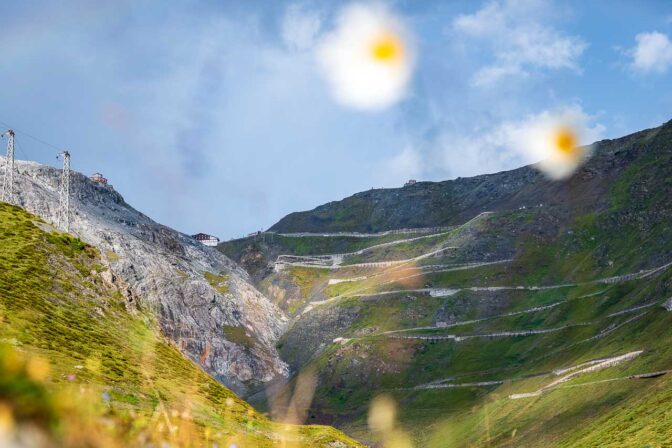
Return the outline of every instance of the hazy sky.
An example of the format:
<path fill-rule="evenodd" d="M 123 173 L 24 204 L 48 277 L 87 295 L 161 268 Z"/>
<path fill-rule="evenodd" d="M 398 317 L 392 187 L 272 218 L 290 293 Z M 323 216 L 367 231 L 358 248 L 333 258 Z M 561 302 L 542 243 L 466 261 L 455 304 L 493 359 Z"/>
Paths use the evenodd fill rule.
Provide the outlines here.
<path fill-rule="evenodd" d="M 160 222 L 187 233 L 206 232 L 229 238 L 270 226 L 287 213 L 310 208 L 372 187 L 399 186 L 407 179 L 440 180 L 508 169 L 530 162 L 513 149 L 510 136 L 521 126 L 545 114 L 568 110 L 581 117 L 590 138 L 611 138 L 672 119 L 672 3 L 665 1 L 561 1 L 528 0 L 494 1 L 388 1 L 414 37 L 418 65 L 404 100 L 382 111 L 359 111 L 336 102 L 317 67 L 314 48 L 333 27 L 336 14 L 344 3 L 333 1 L 120 1 L 3 2 L 3 24 L 0 28 L 0 121 L 72 152 L 72 168 L 87 174 L 101 170 L 130 204 Z M 17 133 L 17 157 L 56 165 L 55 149 Z"/>

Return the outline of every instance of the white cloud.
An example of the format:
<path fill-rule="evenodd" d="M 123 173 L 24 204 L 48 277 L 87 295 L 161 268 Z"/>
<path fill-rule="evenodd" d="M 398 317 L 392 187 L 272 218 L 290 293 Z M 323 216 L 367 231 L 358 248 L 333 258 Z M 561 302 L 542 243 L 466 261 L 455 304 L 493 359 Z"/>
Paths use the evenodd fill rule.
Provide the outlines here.
<path fill-rule="evenodd" d="M 631 50 L 630 54 L 633 59 L 631 66 L 632 69 L 640 73 L 665 73 L 672 65 L 672 43 L 666 34 L 654 31 L 655 32 L 641 33 L 635 37 L 637 43 L 636 47 Z"/>
<path fill-rule="evenodd" d="M 552 12 L 552 6 L 549 2 L 541 0 L 492 0 L 474 14 L 458 16 L 453 22 L 453 28 L 460 36 L 485 42 L 493 54 L 494 62 L 480 69 L 472 80 L 475 85 L 488 85 L 508 76 L 528 76 L 534 69 L 562 69 L 579 70 L 578 59 L 586 48 L 586 43 L 579 37 L 565 35 L 546 23 Z"/>
<path fill-rule="evenodd" d="M 415 148 L 408 146 L 392 158 L 386 161 L 383 165 L 381 176 L 379 176 L 383 183 L 388 184 L 396 184 L 409 179 L 414 179 L 420 176 L 423 170 L 423 162 L 421 154 Z"/>
<path fill-rule="evenodd" d="M 317 11 L 309 10 L 307 6 L 299 3 L 288 5 L 281 23 L 281 36 L 286 46 L 290 49 L 296 51 L 305 51 L 311 48 L 314 44 L 316 38 L 320 31 L 322 24 L 322 20 L 320 15 Z"/>
<path fill-rule="evenodd" d="M 425 178 L 447 178 L 461 176 L 469 176 L 497 172 L 550 159 L 552 163 L 542 162 L 537 167 L 554 179 L 562 178 L 574 171 L 583 160 L 584 152 L 568 163 L 553 157 L 552 152 L 548 151 L 549 132 L 565 126 L 573 131 L 580 145 L 588 145 L 602 138 L 606 128 L 596 121 L 596 117 L 586 113 L 580 105 L 574 104 L 557 110 L 548 110 L 517 120 L 506 120 L 488 129 L 476 128 L 468 132 L 453 132 L 445 130 L 440 133 L 435 140 L 420 152 L 409 148 L 387 161 L 382 166 L 389 171 L 391 178 L 398 182 L 409 177 Z"/>

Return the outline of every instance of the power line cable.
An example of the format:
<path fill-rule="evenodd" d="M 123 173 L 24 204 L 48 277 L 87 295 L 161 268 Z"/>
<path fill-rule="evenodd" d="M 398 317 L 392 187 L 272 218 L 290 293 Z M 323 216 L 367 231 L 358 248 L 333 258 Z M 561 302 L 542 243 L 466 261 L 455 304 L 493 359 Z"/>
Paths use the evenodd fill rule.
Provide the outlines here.
<path fill-rule="evenodd" d="M 28 152 L 24 151 L 22 145 L 17 141 L 15 142 L 17 148 L 21 154 L 25 157 L 26 160 L 30 160 L 30 158 L 27 153 Z"/>
<path fill-rule="evenodd" d="M 7 127 L 36 141 L 40 143 L 50 147 L 57 150 L 61 150 L 63 149 L 59 147 L 39 138 L 24 131 L 18 129 L 7 123 L 3 121 L 0 121 L 0 124 Z"/>

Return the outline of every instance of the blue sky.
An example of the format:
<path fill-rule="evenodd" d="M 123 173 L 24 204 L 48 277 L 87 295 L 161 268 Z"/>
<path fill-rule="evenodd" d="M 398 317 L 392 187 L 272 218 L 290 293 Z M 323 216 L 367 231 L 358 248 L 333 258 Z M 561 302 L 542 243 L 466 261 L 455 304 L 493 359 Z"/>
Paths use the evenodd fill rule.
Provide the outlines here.
<path fill-rule="evenodd" d="M 86 174 L 101 170 L 128 202 L 156 220 L 187 233 L 208 232 L 227 239 L 270 226 L 287 213 L 310 208 L 373 187 L 400 186 L 406 179 L 439 180 L 509 169 L 531 162 L 513 148 L 515 130 L 543 115 L 568 110 L 581 117 L 588 138 L 612 138 L 672 119 L 672 6 L 671 2 L 510 0 L 494 1 L 387 1 L 414 37 L 418 63 L 404 99 L 383 110 L 365 111 L 350 108 L 335 101 L 316 64 L 315 47 L 332 28 L 342 2 L 320 1 L 135 1 L 5 2 L 0 37 L 0 121 L 72 152 L 72 167 Z M 55 149 L 17 133 L 17 156 L 55 165 Z"/>

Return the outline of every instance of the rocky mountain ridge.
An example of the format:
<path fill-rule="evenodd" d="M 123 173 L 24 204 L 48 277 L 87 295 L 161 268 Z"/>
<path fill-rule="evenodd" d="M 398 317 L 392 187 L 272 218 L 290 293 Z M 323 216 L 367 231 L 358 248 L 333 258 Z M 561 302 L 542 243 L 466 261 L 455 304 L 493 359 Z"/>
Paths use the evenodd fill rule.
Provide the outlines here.
<path fill-rule="evenodd" d="M 374 189 L 358 193 L 342 200 L 327 203 L 309 211 L 291 213 L 270 227 L 269 231 L 281 233 L 316 232 L 376 232 L 408 228 L 436 227 L 462 224 L 483 211 L 509 210 L 541 204 L 560 205 L 571 199 L 574 204 L 593 206 L 599 199 L 604 197 L 605 189 L 619 169 L 628 164 L 628 157 L 623 157 L 626 151 L 633 155 L 632 148 L 642 144 L 640 140 L 654 138 L 650 128 L 615 140 L 604 140 L 592 144 L 595 150 L 591 161 L 574 176 L 571 182 L 556 182 L 548 179 L 532 165 L 501 172 L 438 182 L 418 182 L 413 185 L 400 188 Z M 578 184 L 584 186 L 583 191 L 575 191 L 571 186 Z M 660 130 L 672 127 L 671 121 L 656 129 Z"/>
<path fill-rule="evenodd" d="M 285 315 L 250 283 L 248 274 L 220 252 L 200 244 L 188 236 L 157 223 L 131 207 L 111 186 L 94 182 L 78 172 L 71 172 L 71 232 L 100 250 L 109 264 L 112 280 L 123 285 L 129 307 L 140 306 L 152 310 L 157 317 L 163 332 L 190 358 L 216 378 L 240 394 L 287 372 L 287 367 L 280 359 L 274 346 L 287 322 Z M 31 162 L 17 161 L 13 202 L 51 223 L 56 223 L 61 170 Z M 0 169 L 4 169 L 4 157 L 0 162 Z"/>

